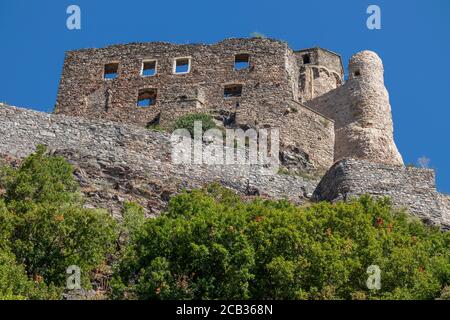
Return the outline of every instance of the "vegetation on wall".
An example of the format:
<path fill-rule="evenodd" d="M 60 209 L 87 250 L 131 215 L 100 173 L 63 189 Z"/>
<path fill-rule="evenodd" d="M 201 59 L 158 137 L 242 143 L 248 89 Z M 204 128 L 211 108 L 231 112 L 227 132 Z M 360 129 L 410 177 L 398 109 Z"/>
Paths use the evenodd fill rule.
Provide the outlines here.
<path fill-rule="evenodd" d="M 202 133 L 210 129 L 217 128 L 213 118 L 210 114 L 202 113 L 190 113 L 192 114 L 187 114 L 178 118 L 175 122 L 173 130 L 180 129 L 184 129 L 188 130 L 192 137 L 194 136 L 194 124 L 197 120 L 197 122 L 201 122 L 202 126 Z"/>

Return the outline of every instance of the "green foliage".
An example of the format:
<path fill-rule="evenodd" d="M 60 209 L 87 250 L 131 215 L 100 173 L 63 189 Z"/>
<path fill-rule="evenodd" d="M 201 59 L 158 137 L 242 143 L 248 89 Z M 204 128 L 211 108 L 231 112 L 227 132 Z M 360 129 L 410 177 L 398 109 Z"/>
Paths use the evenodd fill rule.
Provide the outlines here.
<path fill-rule="evenodd" d="M 173 130 L 180 129 L 184 129 L 188 130 L 192 137 L 194 134 L 194 122 L 198 121 L 202 123 L 202 133 L 210 129 L 216 128 L 216 125 L 211 115 L 203 113 L 193 113 L 182 116 L 176 120 L 174 126 Z"/>
<path fill-rule="evenodd" d="M 160 218 L 145 219 L 143 207 L 131 202 L 124 203 L 122 223 L 119 228 L 106 211 L 83 209 L 83 201 L 73 177 L 73 167 L 62 158 L 48 155 L 44 147 L 39 147 L 36 153 L 25 159 L 18 169 L 1 168 L 0 176 L 0 299 L 58 299 L 65 285 L 67 266 L 74 265 L 81 267 L 83 288 L 89 288 L 89 273 L 109 256 L 118 259 L 111 282 L 111 298 L 164 299 L 450 299 L 450 234 L 428 227 L 404 213 L 393 209 L 387 199 L 374 200 L 368 196 L 346 203 L 320 203 L 299 207 L 285 201 L 271 201 L 260 199 L 244 202 L 233 192 L 215 185 L 181 194 L 171 199 L 168 209 Z M 381 268 L 381 290 L 369 290 L 366 285 L 368 277 L 366 270 L 372 264 Z M 118 237 L 123 244 L 118 251 L 113 252 Z M 124 236 L 119 238 L 117 232 Z"/>
<path fill-rule="evenodd" d="M 268 37 L 264 34 L 260 32 L 255 31 L 250 33 L 250 37 L 255 38 L 257 38 L 264 39 Z"/>
<path fill-rule="evenodd" d="M 4 167 L 0 183 L 6 190 L 5 199 L 9 207 L 13 207 L 16 212 L 24 212 L 41 203 L 51 203 L 57 205 L 68 203 L 80 202 L 80 196 L 78 192 L 78 185 L 73 178 L 73 168 L 64 158 L 56 156 L 47 156 L 45 146 L 38 146 L 36 152 L 25 159 L 18 170 L 14 170 L 8 167 Z"/>
<path fill-rule="evenodd" d="M 367 196 L 348 203 L 321 203 L 303 207 L 298 207 L 285 201 L 266 201 L 259 199 L 249 202 L 243 202 L 232 192 L 216 186 L 211 186 L 206 189 L 181 194 L 171 200 L 168 211 L 160 218 L 147 220 L 130 245 L 127 255 L 118 266 L 115 280 L 115 298 L 124 296 L 142 299 L 431 299 L 448 296 L 444 288 L 450 284 L 450 234 L 424 226 L 421 222 L 412 219 L 404 213 L 393 210 L 387 199 L 374 200 Z M 381 290 L 369 290 L 366 285 L 368 277 L 366 270 L 371 265 L 378 265 L 381 270 Z"/>
<path fill-rule="evenodd" d="M 152 131 L 159 132 L 166 132 L 166 130 L 165 130 L 158 124 L 152 124 L 154 125 L 150 125 L 146 127 L 148 129 Z"/>
<path fill-rule="evenodd" d="M 84 209 L 77 183 L 73 178 L 73 168 L 63 158 L 47 155 L 44 147 L 40 146 L 35 153 L 26 158 L 18 169 L 2 168 L 0 186 L 6 190 L 4 199 L 0 199 L 0 249 L 10 251 L 20 267 L 12 276 L 18 278 L 20 283 L 19 275 L 23 273 L 31 279 L 35 279 L 44 286 L 55 286 L 61 288 L 66 285 L 66 269 L 72 265 L 76 265 L 82 269 L 82 283 L 85 288 L 89 287 L 89 274 L 92 269 L 104 261 L 106 254 L 112 250 L 114 241 L 117 237 L 115 221 L 105 211 Z M 23 291 L 12 288 L 8 294 L 14 296 L 22 296 Z M 35 296 L 25 295 L 27 299 Z M 5 269 L 7 275 L 9 269 Z"/>
<path fill-rule="evenodd" d="M 133 236 L 137 234 L 145 222 L 144 209 L 139 204 L 132 202 L 125 202 L 123 211 L 122 216 L 123 214 L 122 230 L 125 234 Z"/>
<path fill-rule="evenodd" d="M 84 287 L 89 286 L 88 281 L 89 272 L 103 261 L 107 253 L 111 251 L 113 241 L 116 236 L 114 230 L 115 225 L 108 213 L 98 210 L 88 210 L 73 206 L 59 208 L 49 204 L 42 204 L 27 212 L 16 216 L 13 235 L 10 239 L 12 251 L 16 254 L 17 258 L 25 263 L 28 274 L 42 277 L 46 283 L 53 283 L 59 286 L 64 285 L 67 277 L 66 270 L 70 265 L 76 265 L 81 268 Z"/>
<path fill-rule="evenodd" d="M 14 300 L 37 299 L 58 299 L 60 292 L 53 287 L 47 287 L 44 282 L 30 280 L 27 275 L 23 266 L 16 263 L 14 254 L 6 250 L 0 249 L 0 300 Z"/>

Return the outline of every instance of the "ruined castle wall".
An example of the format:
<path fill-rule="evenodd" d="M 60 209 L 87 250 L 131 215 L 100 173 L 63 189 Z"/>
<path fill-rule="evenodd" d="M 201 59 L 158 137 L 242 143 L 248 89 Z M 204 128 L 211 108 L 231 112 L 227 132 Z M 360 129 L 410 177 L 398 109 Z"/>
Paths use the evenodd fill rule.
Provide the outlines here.
<path fill-rule="evenodd" d="M 382 63 L 378 56 L 372 52 L 365 51 L 352 57 L 349 67 L 351 75 L 346 83 L 334 90 L 305 103 L 315 110 L 335 120 L 335 143 L 334 156 L 336 161 L 346 158 L 353 158 L 364 159 L 376 162 L 400 165 L 404 163 L 393 138 L 393 126 L 388 93 L 384 85 Z"/>
<path fill-rule="evenodd" d="M 64 65 L 56 109 L 56 113 L 94 118 L 100 118 L 146 126 L 159 112 L 170 112 L 175 109 L 183 109 L 186 100 L 198 100 L 202 103 L 192 103 L 191 107 L 200 108 L 205 105 L 212 109 L 234 109 L 238 101 L 241 108 L 251 105 L 262 107 L 265 101 L 281 101 L 287 98 L 292 98 L 293 93 L 287 78 L 285 67 L 287 43 L 268 39 L 228 39 L 212 45 L 195 44 L 181 45 L 157 42 L 153 43 L 139 43 L 111 46 L 106 48 L 71 51 L 67 53 Z M 145 108 L 137 107 L 136 103 L 139 89 L 153 88 L 158 90 L 156 105 Z M 173 60 L 179 57 L 189 57 L 191 61 L 191 71 L 185 74 L 173 74 Z M 143 60 L 157 59 L 157 73 L 153 76 L 144 77 L 140 74 Z M 224 97 L 224 86 L 230 84 L 243 84 L 242 96 L 238 99 Z M 250 54 L 250 68 L 241 70 L 234 70 L 234 60 L 236 54 Z M 113 62 L 119 63 L 118 75 L 117 79 L 107 80 L 103 79 L 104 65 Z"/>
<path fill-rule="evenodd" d="M 335 72 L 342 78 L 344 75 L 344 70 L 341 58 L 339 55 L 331 51 L 325 49 L 319 48 L 318 51 L 318 64 L 325 67 L 329 70 Z"/>
<path fill-rule="evenodd" d="M 339 87 L 343 82 L 344 72 L 340 56 L 327 50 L 319 48 L 313 48 L 294 52 L 300 72 L 299 93 L 303 102 L 311 100 Z M 308 62 L 305 62 L 304 55 L 308 56 Z"/>
<path fill-rule="evenodd" d="M 54 115 L 12 107 L 0 104 L 0 155 L 4 155 L 22 158 L 33 152 L 38 144 L 46 145 L 55 152 L 64 156 L 77 167 L 76 175 L 88 197 L 90 205 L 108 208 L 112 207 L 115 214 L 120 213 L 121 203 L 126 200 L 138 201 L 147 208 L 147 212 L 156 213 L 169 201 L 167 195 L 180 191 L 184 188 L 197 188 L 209 183 L 218 182 L 243 194 L 269 196 L 275 198 L 286 198 L 299 203 L 311 196 L 318 181 L 287 175 L 264 175 L 247 166 L 229 165 L 178 165 L 173 163 L 170 136 L 135 126 L 99 120 L 93 120 L 61 115 Z"/>
<path fill-rule="evenodd" d="M 290 100 L 263 110 L 248 108 L 239 110 L 236 117 L 239 123 L 247 123 L 249 127 L 262 128 L 277 128 L 280 130 L 281 144 L 282 148 L 287 149 L 297 148 L 300 152 L 305 154 L 306 159 L 314 169 L 325 170 L 329 168 L 333 163 L 334 153 L 334 124 L 332 120 L 297 102 Z"/>
<path fill-rule="evenodd" d="M 292 101 L 288 109 L 289 113 L 285 112 L 283 116 L 279 118 L 283 124 L 280 128 L 284 138 L 281 142 L 287 146 L 293 146 L 297 147 L 306 153 L 309 159 L 318 171 L 327 170 L 334 162 L 334 121 L 321 115 L 299 103 Z M 304 124 L 299 127 L 298 123 Z"/>
<path fill-rule="evenodd" d="M 214 114 L 228 115 L 235 114 L 235 126 L 243 128 L 258 128 L 270 126 L 281 130 L 281 139 L 285 145 L 300 147 L 310 158 L 313 167 L 325 169 L 331 165 L 334 139 L 329 120 L 301 106 L 295 106 L 300 112 L 288 115 L 292 102 L 299 99 L 298 85 L 299 73 L 296 54 L 283 42 L 269 39 L 230 39 L 211 45 L 196 44 L 188 45 L 179 45 L 167 43 L 140 43 L 113 46 L 100 49 L 87 49 L 68 52 L 65 61 L 58 97 L 56 113 L 96 119 L 100 118 L 142 126 L 158 123 L 164 128 L 169 129 L 177 118 L 187 113 L 210 112 Z M 145 88 L 157 89 L 156 104 L 145 108 L 136 106 L 138 91 Z M 191 71 L 186 74 L 173 74 L 173 59 L 179 57 L 189 57 L 191 61 Z M 157 73 L 153 76 L 143 77 L 140 73 L 143 61 L 153 59 L 157 61 Z M 120 64 L 117 78 L 110 80 L 103 79 L 104 65 L 113 62 Z M 248 69 L 235 70 L 234 63 L 236 54 L 248 54 L 250 65 Z M 224 97 L 224 87 L 231 84 L 242 84 L 242 95 L 237 97 Z"/>
<path fill-rule="evenodd" d="M 16 108 L 0 104 L 0 158 L 9 159 L 13 157 L 22 158 L 33 152 L 38 144 L 47 145 L 51 151 L 68 159 L 76 167 L 75 176 L 87 198 L 87 206 L 110 209 L 115 216 L 119 216 L 124 201 L 136 201 L 145 207 L 147 214 L 156 215 L 166 206 L 171 195 L 184 189 L 197 188 L 212 182 L 218 182 L 245 195 L 260 195 L 275 198 L 286 198 L 300 204 L 311 197 L 313 192 L 316 200 L 344 200 L 367 193 L 377 196 L 390 196 L 395 206 L 408 208 L 415 215 L 431 223 L 440 224 L 445 228 L 450 228 L 450 197 L 436 192 L 433 171 L 429 170 L 382 164 L 359 160 L 345 159 L 335 164 L 320 181 L 282 174 L 266 175 L 245 166 L 229 165 L 177 165 L 172 162 L 172 149 L 168 135 L 133 126 L 100 120 L 91 120 L 61 115 L 54 115 L 23 109 Z"/>
<path fill-rule="evenodd" d="M 288 82 L 291 87 L 292 95 L 292 99 L 295 101 L 299 101 L 300 99 L 299 93 L 300 95 L 299 88 L 300 70 L 298 62 L 298 58 L 294 52 L 289 48 L 287 48 L 286 53 L 286 59 L 285 57 L 286 64 L 285 68 L 287 73 L 287 78 Z"/>
<path fill-rule="evenodd" d="M 314 199 L 319 200 L 335 201 L 346 200 L 366 194 L 382 197 L 389 196 L 396 207 L 406 208 L 414 215 L 430 223 L 443 226 L 445 228 L 450 228 L 449 220 L 450 216 L 448 197 L 443 196 L 436 191 L 435 182 L 435 174 L 433 170 L 383 164 L 353 159 L 346 159 L 335 163 L 322 179 L 314 193 Z"/>

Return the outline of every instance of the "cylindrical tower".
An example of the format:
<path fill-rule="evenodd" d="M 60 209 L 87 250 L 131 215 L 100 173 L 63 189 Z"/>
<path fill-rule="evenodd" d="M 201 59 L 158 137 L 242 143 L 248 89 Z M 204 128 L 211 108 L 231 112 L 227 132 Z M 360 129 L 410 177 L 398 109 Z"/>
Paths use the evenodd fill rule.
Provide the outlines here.
<path fill-rule="evenodd" d="M 384 85 L 384 70 L 382 62 L 378 55 L 371 51 L 362 51 L 351 57 L 349 64 L 349 79 L 345 86 L 345 91 L 348 96 L 346 112 L 339 117 L 335 133 L 336 137 L 335 160 L 346 158 L 359 158 L 377 162 L 399 165 L 403 165 L 403 160 L 395 144 L 393 136 L 393 125 L 388 93 Z"/>

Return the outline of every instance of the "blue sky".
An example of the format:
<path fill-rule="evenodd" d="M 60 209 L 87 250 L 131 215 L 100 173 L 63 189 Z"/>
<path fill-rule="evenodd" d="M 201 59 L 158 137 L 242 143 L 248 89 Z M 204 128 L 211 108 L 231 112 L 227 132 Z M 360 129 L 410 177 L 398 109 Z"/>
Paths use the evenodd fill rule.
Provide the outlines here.
<path fill-rule="evenodd" d="M 385 79 L 390 95 L 395 127 L 395 139 L 406 163 L 416 163 L 419 157 L 425 156 L 431 159 L 431 166 L 437 170 L 437 184 L 440 191 L 450 193 L 450 168 L 449 164 L 450 144 L 450 105 L 448 96 L 450 89 L 450 0 L 384 1 L 375 0 L 315 1 L 254 0 L 240 1 L 231 0 L 223 1 L 134 1 L 72 0 L 44 1 L 0 0 L 0 101 L 15 105 L 46 111 L 53 111 L 65 50 L 105 46 L 110 44 L 140 41 L 168 41 L 178 43 L 212 43 L 228 37 L 247 37 L 251 33 L 257 31 L 271 37 L 287 41 L 293 49 L 321 46 L 342 54 L 345 67 L 352 54 L 365 49 L 375 50 L 382 58 L 385 66 Z M 66 28 L 66 8 L 73 3 L 81 7 L 82 14 L 82 30 L 70 31 Z M 382 14 L 382 30 L 369 30 L 366 26 L 366 8 L 371 4 L 379 4 Z"/>

